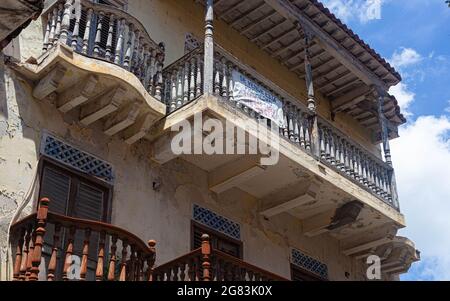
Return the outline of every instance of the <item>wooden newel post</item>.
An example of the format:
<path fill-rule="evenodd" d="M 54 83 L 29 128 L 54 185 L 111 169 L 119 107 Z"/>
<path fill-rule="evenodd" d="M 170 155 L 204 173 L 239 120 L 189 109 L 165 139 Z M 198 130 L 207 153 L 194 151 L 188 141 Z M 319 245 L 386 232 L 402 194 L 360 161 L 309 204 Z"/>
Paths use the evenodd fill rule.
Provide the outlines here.
<path fill-rule="evenodd" d="M 316 104 L 314 88 L 312 66 L 310 60 L 310 49 L 311 43 L 314 37 L 312 33 L 306 27 L 299 23 L 298 22 L 297 27 L 298 31 L 304 33 L 305 53 L 304 61 L 305 67 L 305 78 L 307 93 L 307 103 L 309 118 L 311 138 L 312 149 L 313 155 L 320 159 L 320 148 L 319 131 L 317 117 L 317 104 Z"/>
<path fill-rule="evenodd" d="M 210 242 L 210 238 L 208 234 L 203 234 L 201 238 L 202 240 L 201 246 L 202 260 L 202 267 L 203 273 L 202 277 L 203 281 L 209 281 L 211 280 L 210 275 L 210 268 L 211 266 L 210 261 L 211 249 Z"/>
<path fill-rule="evenodd" d="M 214 42 L 213 38 L 214 32 L 213 20 L 214 16 L 213 11 L 213 0 L 206 0 L 205 32 L 204 53 L 204 94 L 213 94 L 214 90 Z"/>
<path fill-rule="evenodd" d="M 147 259 L 147 264 L 148 268 L 147 273 L 147 277 L 148 281 L 153 281 L 154 263 L 155 265 L 156 255 L 156 241 L 154 240 L 149 240 L 148 243 L 149 250 L 151 253 L 151 254 Z"/>
<path fill-rule="evenodd" d="M 45 226 L 46 228 L 48 209 L 50 200 L 47 198 L 42 198 L 39 202 L 37 214 L 37 223 L 35 233 L 36 237 L 35 240 L 33 253 L 31 254 L 32 258 L 32 265 L 29 278 L 30 281 L 37 281 L 39 273 L 39 268 L 41 261 L 42 252 L 42 248 L 44 241 L 44 236 L 46 231 Z"/>

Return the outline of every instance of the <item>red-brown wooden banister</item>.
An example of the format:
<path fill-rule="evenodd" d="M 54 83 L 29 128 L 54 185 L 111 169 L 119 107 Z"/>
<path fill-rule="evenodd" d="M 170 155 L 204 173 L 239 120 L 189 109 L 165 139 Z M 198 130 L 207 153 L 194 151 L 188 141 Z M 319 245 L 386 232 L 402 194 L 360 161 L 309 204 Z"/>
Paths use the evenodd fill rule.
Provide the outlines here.
<path fill-rule="evenodd" d="M 154 269 L 154 276 L 156 281 L 211 281 L 260 281 L 264 280 L 269 281 L 289 281 L 287 279 L 245 262 L 235 257 L 210 247 L 209 235 L 204 234 L 202 237 L 202 245 L 201 247 L 171 261 L 159 266 Z"/>
<path fill-rule="evenodd" d="M 37 212 L 22 219 L 12 225 L 11 229 L 14 239 L 13 244 L 16 250 L 13 275 L 13 280 L 31 280 L 46 279 L 51 281 L 56 279 L 57 260 L 65 260 L 62 275 L 63 280 L 69 280 L 68 272 L 71 265 L 77 231 L 84 234 L 80 242 L 82 246 L 80 273 L 80 280 L 86 280 L 87 266 L 90 245 L 93 232 L 99 233 L 100 239 L 97 257 L 93 259 L 97 262 L 96 279 L 100 281 L 105 279 L 110 280 L 132 281 L 151 280 L 156 253 L 155 248 L 156 241 L 150 240 L 147 244 L 135 235 L 121 228 L 106 223 L 67 216 L 47 211 L 50 200 L 44 198 L 39 201 Z M 42 259 L 42 250 L 47 224 L 55 225 L 49 262 L 45 269 L 48 273 L 43 277 L 39 277 L 40 266 Z M 59 246 L 61 235 L 64 228 L 67 232 L 64 250 Z M 116 259 L 117 241 L 121 241 L 121 254 L 126 258 Z M 117 262 L 121 263 L 119 273 L 115 273 Z M 109 253 L 105 245 L 107 241 L 111 241 Z M 108 269 L 108 274 L 104 275 L 104 268 Z M 139 257 L 134 260 L 134 252 Z M 127 254 L 133 255 L 126 259 Z M 132 265 L 133 271 L 128 270 Z M 130 248 L 131 252 L 126 251 Z"/>

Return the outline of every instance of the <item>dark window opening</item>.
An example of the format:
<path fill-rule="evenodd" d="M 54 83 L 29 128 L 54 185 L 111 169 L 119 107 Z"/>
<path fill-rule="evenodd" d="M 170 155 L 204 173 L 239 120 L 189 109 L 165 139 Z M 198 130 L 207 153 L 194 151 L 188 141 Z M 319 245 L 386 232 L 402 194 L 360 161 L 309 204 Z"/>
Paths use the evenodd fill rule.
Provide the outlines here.
<path fill-rule="evenodd" d="M 294 281 L 325 281 L 325 279 L 324 279 L 319 276 L 293 264 L 291 264 L 291 279 Z"/>
<path fill-rule="evenodd" d="M 49 207 L 49 211 L 55 213 L 78 218 L 104 222 L 109 222 L 109 213 L 110 187 L 102 183 L 93 177 L 82 173 L 68 167 L 63 166 L 50 159 L 44 158 L 41 171 L 39 198 L 47 197 L 50 201 Z M 89 248 L 87 280 L 95 280 L 96 259 L 98 250 L 99 234 L 94 231 L 91 235 Z M 53 237 L 55 232 L 54 225 L 48 223 L 46 233 L 44 239 L 43 255 L 47 268 L 50 257 L 53 244 Z M 57 271 L 56 275 L 57 279 L 61 279 L 64 259 L 60 256 L 64 256 L 67 245 L 68 229 L 62 229 L 60 239 L 60 247 L 62 251 L 59 254 Z M 74 237 L 74 254 L 81 259 L 84 236 L 84 231 L 77 230 Z"/>

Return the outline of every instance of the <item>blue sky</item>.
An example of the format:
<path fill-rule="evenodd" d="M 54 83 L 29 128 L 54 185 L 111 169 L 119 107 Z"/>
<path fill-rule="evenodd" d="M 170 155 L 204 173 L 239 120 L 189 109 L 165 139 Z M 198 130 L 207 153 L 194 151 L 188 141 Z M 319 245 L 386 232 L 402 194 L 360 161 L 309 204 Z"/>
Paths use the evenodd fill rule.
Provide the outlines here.
<path fill-rule="evenodd" d="M 441 0 L 323 0 L 323 2 L 355 32 L 393 65 L 402 74 L 403 82 L 390 90 L 397 98 L 409 122 L 399 130 L 402 137 L 391 142 L 399 192 L 401 208 L 406 217 L 408 227 L 400 231 L 400 235 L 406 236 L 412 239 L 421 253 L 422 260 L 411 268 L 409 273 L 400 277 L 404 280 L 450 280 L 450 8 Z"/>

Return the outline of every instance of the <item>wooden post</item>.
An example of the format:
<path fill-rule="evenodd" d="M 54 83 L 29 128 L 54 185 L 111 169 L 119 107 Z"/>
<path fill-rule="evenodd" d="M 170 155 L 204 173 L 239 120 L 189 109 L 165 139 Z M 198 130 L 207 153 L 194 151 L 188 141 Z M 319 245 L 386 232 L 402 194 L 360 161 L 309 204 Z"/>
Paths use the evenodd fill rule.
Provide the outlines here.
<path fill-rule="evenodd" d="M 85 234 L 83 243 L 82 256 L 80 271 L 80 281 L 85 281 L 86 279 L 87 272 L 87 268 L 89 252 L 89 248 L 91 232 L 91 229 L 87 228 L 86 230 L 85 228 Z"/>
<path fill-rule="evenodd" d="M 100 238 L 99 245 L 97 260 L 96 275 L 96 281 L 102 281 L 103 279 L 103 272 L 104 258 L 104 254 L 105 242 L 106 232 L 102 231 L 100 234 Z"/>
<path fill-rule="evenodd" d="M 305 64 L 305 77 L 306 85 L 308 96 L 307 103 L 310 122 L 311 132 L 311 136 L 312 152 L 318 159 L 320 156 L 320 150 L 319 131 L 317 119 L 316 105 L 314 89 L 312 67 L 310 60 L 310 45 L 313 38 L 313 34 L 299 24 L 297 24 L 298 30 L 304 32 L 305 38 L 305 56 L 304 60 Z"/>
<path fill-rule="evenodd" d="M 148 242 L 148 246 L 151 253 L 152 253 L 147 259 L 147 267 L 148 265 L 147 277 L 148 281 L 153 281 L 153 276 L 154 266 L 156 258 L 156 250 L 155 245 L 156 247 L 156 241 L 154 240 L 149 240 Z"/>
<path fill-rule="evenodd" d="M 206 6 L 205 29 L 204 56 L 204 93 L 209 94 L 213 94 L 213 90 L 214 84 L 213 80 L 214 60 L 214 43 L 213 36 L 214 32 L 213 21 L 214 16 L 213 13 L 213 0 L 206 0 Z"/>
<path fill-rule="evenodd" d="M 50 200 L 47 198 L 42 198 L 39 203 L 37 214 L 37 227 L 35 231 L 36 235 L 36 239 L 34 245 L 34 249 L 32 255 L 32 265 L 29 280 L 32 281 L 37 281 L 39 272 L 39 266 L 41 262 L 42 248 L 44 241 L 44 236 L 46 231 L 45 226 L 46 228 L 48 209 Z"/>
<path fill-rule="evenodd" d="M 202 258 L 202 268 L 203 272 L 202 279 L 204 281 L 210 281 L 210 266 L 211 268 L 210 259 L 211 251 L 210 242 L 210 238 L 208 234 L 203 234 L 201 238 L 202 240 L 201 248 Z"/>
<path fill-rule="evenodd" d="M 21 262 L 22 264 L 22 257 L 23 251 L 24 239 L 26 231 L 26 227 L 22 227 L 20 231 L 20 235 L 16 248 L 16 253 L 14 265 L 13 276 L 13 280 L 15 281 L 19 281 Z"/>
<path fill-rule="evenodd" d="M 55 280 L 55 276 L 57 265 L 57 259 L 60 240 L 60 238 L 61 224 L 57 223 L 55 226 L 54 234 L 53 239 L 53 244 L 51 256 L 48 266 L 47 279 L 49 281 L 53 281 Z"/>
<path fill-rule="evenodd" d="M 62 20 L 61 25 L 61 33 L 59 38 L 62 43 L 65 44 L 67 43 L 67 40 L 69 32 L 70 22 L 70 18 L 72 7 L 72 0 L 66 0 L 64 4 L 64 8 Z"/>
<path fill-rule="evenodd" d="M 387 120 L 385 116 L 383 106 L 384 106 L 385 98 L 389 96 L 386 91 L 381 87 L 377 87 L 375 90 L 375 94 L 377 98 L 378 119 L 380 124 L 381 132 L 381 136 L 383 147 L 385 162 L 392 168 L 388 174 L 388 184 L 390 187 L 392 204 L 398 209 L 399 209 L 397 190 L 396 186 L 395 173 L 393 167 L 389 139 L 389 134 L 387 124 Z"/>

